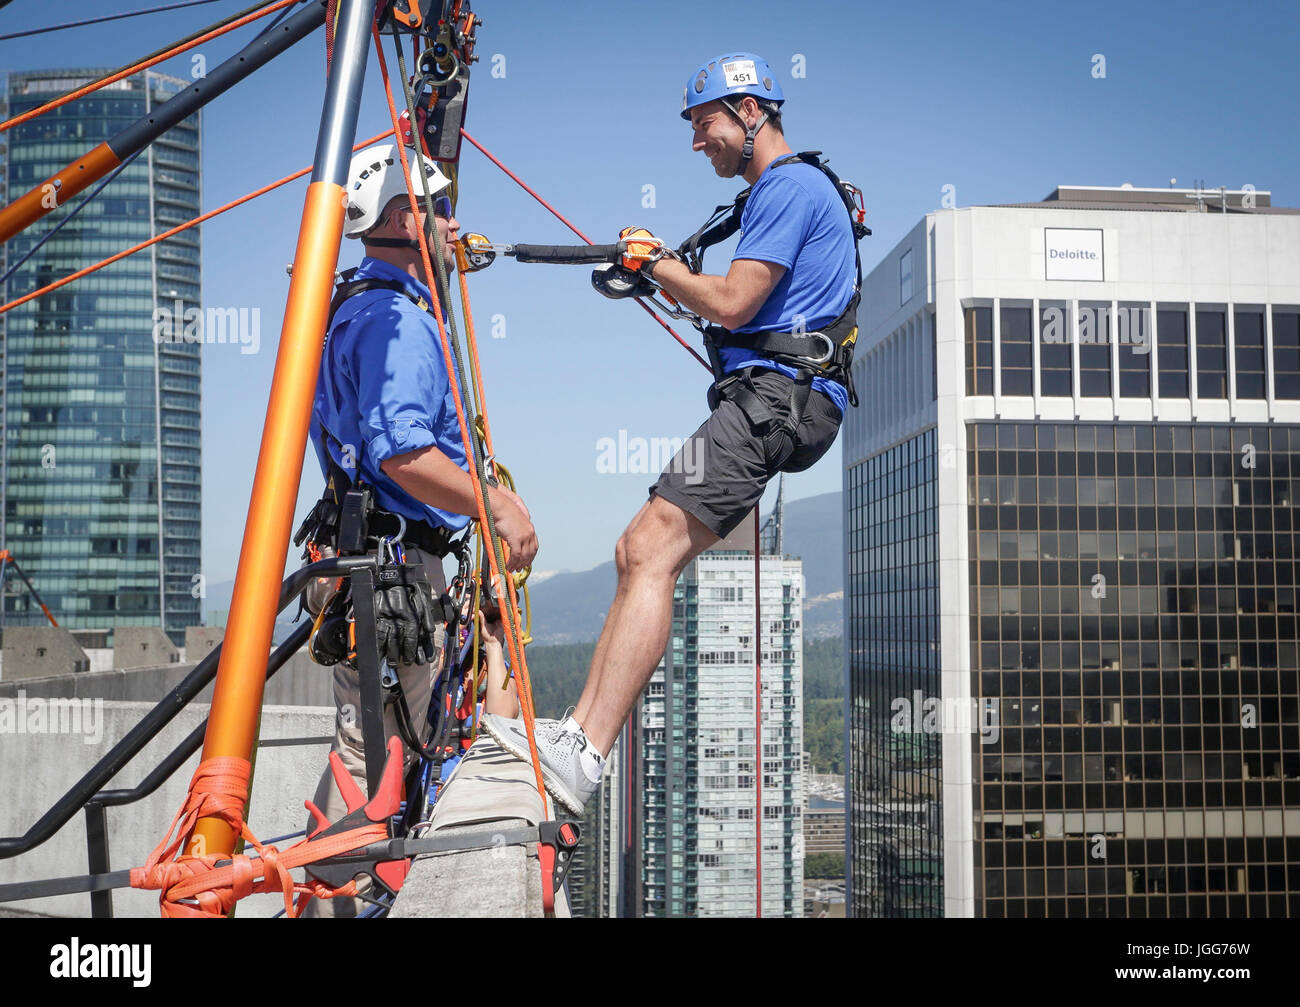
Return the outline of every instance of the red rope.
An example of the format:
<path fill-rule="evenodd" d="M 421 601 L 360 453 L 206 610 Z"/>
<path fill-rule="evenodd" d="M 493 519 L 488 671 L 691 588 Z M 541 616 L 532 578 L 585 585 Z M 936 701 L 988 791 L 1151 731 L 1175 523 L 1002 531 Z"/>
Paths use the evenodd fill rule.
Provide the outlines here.
<path fill-rule="evenodd" d="M 760 572 L 761 568 L 759 513 L 759 505 L 755 504 L 754 516 L 754 579 L 755 601 L 755 682 L 756 704 L 755 730 L 756 746 L 756 767 L 757 771 L 755 827 L 756 849 L 756 918 L 762 918 L 762 816 L 763 812 L 762 793 L 764 774 L 762 743 L 762 686 L 761 677 L 762 625 Z"/>
<path fill-rule="evenodd" d="M 467 140 L 494 164 L 519 185 L 587 244 L 595 243 L 561 214 L 556 209 L 462 128 L 460 132 L 463 138 Z M 712 369 L 708 362 L 692 347 L 645 302 L 637 298 L 638 305 L 649 314 L 685 349 L 703 366 L 712 373 Z"/>
<path fill-rule="evenodd" d="M 454 377 L 457 373 L 440 299 L 438 275 L 432 264 L 431 255 L 424 232 L 420 231 L 417 237 L 421 258 L 432 299 L 447 374 L 452 377 L 450 387 L 467 462 L 471 468 L 471 484 L 475 497 L 477 515 L 484 538 L 490 547 L 485 550 L 493 583 L 505 585 L 508 574 L 500 568 L 489 535 L 488 506 L 482 486 L 472 471 L 474 463 L 474 442 L 471 436 L 459 383 Z M 514 631 L 505 635 L 512 666 L 517 671 L 517 681 L 538 794 L 543 810 L 549 806 L 535 743 L 532 696 L 523 649 L 519 612 L 511 591 L 505 590 L 506 606 Z M 400 135 L 400 123 L 377 26 L 372 26 L 372 34 L 385 95 L 395 135 Z M 409 206 L 418 219 L 420 206 L 413 184 L 405 145 L 398 143 L 396 147 L 406 181 Z"/>
<path fill-rule="evenodd" d="M 18 306 L 59 288 L 212 218 L 306 175 L 312 170 L 311 165 L 265 186 L 152 237 L 129 248 L 6 303 L 0 305 L 0 315 Z M 391 129 L 353 146 L 354 153 L 393 134 Z"/>
<path fill-rule="evenodd" d="M 326 73 L 327 79 L 332 68 L 332 62 L 334 46 L 337 14 L 337 0 L 328 0 L 325 23 L 326 35 Z"/>
<path fill-rule="evenodd" d="M 276 2 L 228 24 L 213 30 L 132 65 L 107 77 L 102 78 L 31 110 L 20 114 L 0 123 L 0 132 L 39 116 L 50 110 L 64 105 L 94 91 L 121 80 L 141 70 L 146 69 L 208 41 L 212 40 L 276 11 L 298 2 L 298 0 L 276 0 Z"/>

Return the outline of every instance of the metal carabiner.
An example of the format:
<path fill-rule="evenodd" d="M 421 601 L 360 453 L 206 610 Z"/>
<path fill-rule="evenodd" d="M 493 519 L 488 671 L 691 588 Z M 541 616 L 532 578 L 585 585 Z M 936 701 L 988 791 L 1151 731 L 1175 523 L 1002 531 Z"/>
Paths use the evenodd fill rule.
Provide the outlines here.
<path fill-rule="evenodd" d="M 817 355 L 808 354 L 805 358 L 816 364 L 821 365 L 830 361 L 835 355 L 836 347 L 833 340 L 823 332 L 819 331 L 800 333 L 799 338 L 818 339 L 824 342 L 826 349 L 824 353 Z"/>
<path fill-rule="evenodd" d="M 436 90 L 440 89 L 456 79 L 460 69 L 460 62 L 453 48 L 435 43 L 432 47 L 423 51 L 417 59 L 417 68 L 421 85 L 428 84 Z"/>

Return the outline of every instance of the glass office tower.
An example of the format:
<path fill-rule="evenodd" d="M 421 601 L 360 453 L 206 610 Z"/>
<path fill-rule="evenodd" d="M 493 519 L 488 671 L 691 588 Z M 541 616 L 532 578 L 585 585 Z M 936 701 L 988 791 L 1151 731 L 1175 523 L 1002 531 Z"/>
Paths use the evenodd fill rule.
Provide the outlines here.
<path fill-rule="evenodd" d="M 176 312 L 198 307 L 200 299 L 200 232 L 194 228 L 2 315 L 3 475 L 0 479 L 1 545 L 18 557 L 60 623 L 71 628 L 161 624 L 177 643 L 201 619 L 196 588 L 200 559 L 200 343 L 154 339 L 157 307 Z M 82 193 L 4 245 L 4 270 L 16 268 L 3 287 L 8 301 L 200 214 L 200 126 L 197 112 L 151 145 L 70 220 Z M 188 82 L 145 71 L 9 130 L 2 174 L 6 201 L 16 198 L 182 89 Z M 6 117 L 22 113 L 104 74 L 97 69 L 9 73 L 0 88 Z M 30 625 L 43 618 L 25 596 L 5 598 L 5 622 Z M 52 228 L 67 222 L 18 266 Z"/>
<path fill-rule="evenodd" d="M 1297 652 L 1295 503 L 1300 478 L 1300 211 L 1272 206 L 1270 193 L 1061 186 L 1042 202 L 928 214 L 867 279 L 855 377 L 864 406 L 846 419 L 847 627 L 850 905 L 853 915 L 1200 917 L 1279 917 L 1300 912 L 1300 656 Z"/>
<path fill-rule="evenodd" d="M 854 533 L 849 546 L 845 632 L 853 677 L 848 710 L 852 789 L 849 813 L 864 824 L 853 833 L 852 855 L 847 860 L 853 890 L 864 893 L 865 916 L 934 916 L 942 913 L 942 838 L 939 814 L 941 772 L 938 734 L 892 730 L 898 696 L 915 705 L 916 694 L 929 698 L 940 694 L 937 642 L 938 590 L 935 432 L 932 428 L 879 453 L 846 474 L 846 505 Z"/>

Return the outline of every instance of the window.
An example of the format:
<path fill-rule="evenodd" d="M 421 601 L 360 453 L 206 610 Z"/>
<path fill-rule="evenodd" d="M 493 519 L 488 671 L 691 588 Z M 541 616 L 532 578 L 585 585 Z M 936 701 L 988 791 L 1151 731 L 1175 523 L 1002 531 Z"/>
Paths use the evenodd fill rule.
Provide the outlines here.
<path fill-rule="evenodd" d="M 900 306 L 907 304 L 913 297 L 912 255 L 910 248 L 901 255 L 899 262 L 900 280 Z"/>
<path fill-rule="evenodd" d="M 1198 310 L 1196 314 L 1197 332 L 1197 385 L 1199 398 L 1226 399 L 1228 395 L 1227 368 L 1226 321 L 1225 312 L 1220 310 Z"/>
<path fill-rule="evenodd" d="M 1045 396 L 1073 396 L 1072 366 L 1068 309 L 1060 305 L 1045 305 L 1041 307 L 1040 336 L 1041 393 Z"/>
<path fill-rule="evenodd" d="M 1185 310 L 1171 310 L 1157 310 L 1157 330 L 1159 369 L 1158 390 L 1160 397 L 1189 398 L 1187 314 Z"/>
<path fill-rule="evenodd" d="M 1120 342 L 1119 365 L 1120 396 L 1128 398 L 1148 398 L 1151 392 L 1150 362 L 1153 334 L 1149 307 L 1144 304 L 1120 304 L 1116 335 Z"/>
<path fill-rule="evenodd" d="M 1273 309 L 1273 336 L 1274 392 L 1276 399 L 1300 399 L 1300 307 L 1283 307 Z"/>
<path fill-rule="evenodd" d="M 1236 310 L 1234 314 L 1234 328 L 1236 379 L 1236 394 L 1237 398 L 1262 399 L 1266 398 L 1265 357 L 1265 335 L 1264 314 L 1260 311 Z"/>
<path fill-rule="evenodd" d="M 1002 307 L 1000 311 L 1001 330 L 1000 335 L 1000 349 L 1002 373 L 1001 394 L 1008 395 L 1029 396 L 1033 394 L 1032 379 L 1032 320 L 1030 308 Z"/>
<path fill-rule="evenodd" d="M 1081 306 L 1078 332 L 1080 372 L 1080 394 L 1084 397 L 1111 397 L 1111 360 L 1112 320 L 1109 305 Z"/>
<path fill-rule="evenodd" d="M 966 377 L 966 395 L 993 395 L 992 307 L 967 307 L 965 311 Z"/>

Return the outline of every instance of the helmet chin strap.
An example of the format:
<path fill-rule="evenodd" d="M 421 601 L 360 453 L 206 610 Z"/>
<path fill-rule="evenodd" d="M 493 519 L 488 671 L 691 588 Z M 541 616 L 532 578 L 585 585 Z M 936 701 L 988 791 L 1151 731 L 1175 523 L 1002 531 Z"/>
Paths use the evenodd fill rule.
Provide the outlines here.
<path fill-rule="evenodd" d="M 375 237 L 362 236 L 363 244 L 379 247 L 407 249 L 419 252 L 420 248 L 419 242 L 414 239 Z M 436 247 L 432 225 L 432 217 L 426 223 L 425 231 L 426 241 L 431 251 Z"/>
<path fill-rule="evenodd" d="M 379 247 L 408 249 L 418 251 L 420 246 L 417 240 L 409 239 L 371 237 L 362 239 L 364 245 Z"/>
<path fill-rule="evenodd" d="M 768 119 L 769 115 L 768 111 L 763 111 L 756 123 L 752 127 L 747 126 L 737 107 L 724 100 L 722 104 L 727 107 L 746 129 L 746 134 L 736 174 L 743 176 L 753 156 L 755 136 Z"/>

